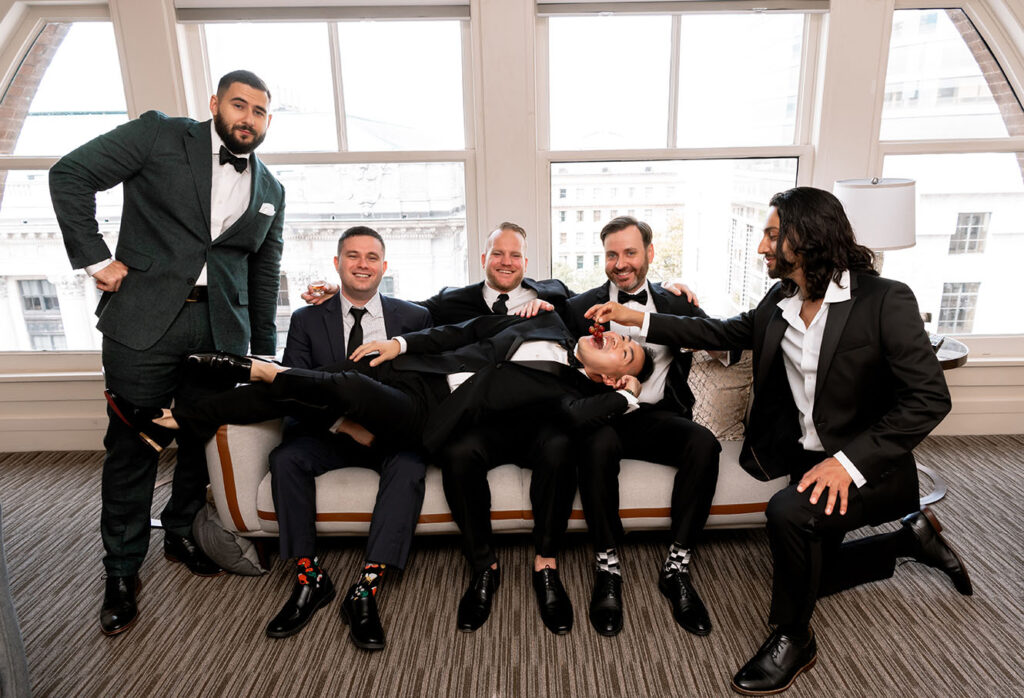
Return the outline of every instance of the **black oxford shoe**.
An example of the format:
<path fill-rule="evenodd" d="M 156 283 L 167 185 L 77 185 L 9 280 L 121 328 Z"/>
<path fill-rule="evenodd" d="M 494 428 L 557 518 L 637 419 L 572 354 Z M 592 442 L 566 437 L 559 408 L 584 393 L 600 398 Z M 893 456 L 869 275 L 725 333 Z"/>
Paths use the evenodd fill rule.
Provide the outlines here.
<path fill-rule="evenodd" d="M 623 626 L 623 611 L 621 591 L 622 583 L 621 575 L 616 575 L 606 571 L 598 571 L 596 575 L 589 610 L 589 619 L 595 630 L 601 635 L 610 637 L 618 634 Z"/>
<path fill-rule="evenodd" d="M 573 623 L 573 611 L 571 602 L 561 582 L 557 569 L 547 567 L 541 570 L 533 572 L 532 579 L 542 620 L 547 628 L 553 633 L 560 635 L 570 633 Z"/>
<path fill-rule="evenodd" d="M 316 611 L 333 600 L 336 594 L 334 586 L 326 572 L 321 572 L 320 582 L 313 582 L 305 584 L 296 581 L 290 596 L 280 611 L 269 623 L 266 628 L 267 636 L 273 638 L 283 638 L 291 636 L 297 633 L 309 622 Z"/>
<path fill-rule="evenodd" d="M 138 617 L 136 597 L 142 585 L 137 575 L 130 576 L 107 576 L 105 583 L 105 590 L 103 604 L 100 614 L 101 631 L 104 635 L 111 636 L 128 630 Z"/>
<path fill-rule="evenodd" d="M 106 389 L 104 395 L 110 409 L 118 419 L 137 433 L 140 439 L 155 451 L 160 452 L 170 444 L 176 437 L 176 431 L 160 426 L 151 420 L 161 416 L 162 412 L 161 408 L 145 408 L 137 406 L 111 391 Z"/>
<path fill-rule="evenodd" d="M 491 609 L 493 595 L 500 585 L 500 569 L 489 567 L 474 574 L 469 586 L 460 601 L 457 614 L 457 626 L 460 631 L 471 632 L 482 626 L 489 616 Z"/>
<path fill-rule="evenodd" d="M 902 524 L 912 532 L 918 541 L 918 549 L 915 555 L 917 561 L 942 571 L 949 576 L 954 586 L 961 594 L 969 596 L 973 594 L 973 586 L 964 564 L 959 556 L 940 534 L 943 529 L 936 516 L 930 508 L 926 507 L 920 511 L 909 515 L 902 520 Z"/>
<path fill-rule="evenodd" d="M 192 574 L 203 577 L 215 577 L 224 574 L 224 570 L 218 565 L 207 557 L 194 541 L 186 537 L 165 530 L 164 543 L 164 557 L 171 562 L 181 563 L 185 564 Z"/>
<path fill-rule="evenodd" d="M 816 661 L 816 641 L 812 630 L 806 640 L 802 641 L 785 634 L 777 628 L 766 640 L 756 654 L 741 668 L 732 680 L 732 688 L 737 692 L 748 695 L 764 695 L 782 692 L 790 687 L 799 674 L 811 668 Z"/>
<path fill-rule="evenodd" d="M 341 608 L 341 616 L 344 622 L 348 624 L 350 638 L 354 645 L 365 650 L 382 650 L 386 644 L 385 634 L 379 616 L 375 596 L 370 590 L 356 583 L 347 592 L 343 600 Z"/>
<path fill-rule="evenodd" d="M 249 383 L 251 379 L 252 358 L 245 357 L 225 352 L 207 352 L 188 355 L 186 362 L 189 368 L 200 374 L 237 383 Z"/>
<path fill-rule="evenodd" d="M 712 626 L 708 611 L 693 586 L 688 572 L 676 572 L 668 573 L 661 571 L 658 586 L 661 593 L 671 602 L 674 620 L 688 632 L 700 636 L 706 636 L 711 632 Z"/>

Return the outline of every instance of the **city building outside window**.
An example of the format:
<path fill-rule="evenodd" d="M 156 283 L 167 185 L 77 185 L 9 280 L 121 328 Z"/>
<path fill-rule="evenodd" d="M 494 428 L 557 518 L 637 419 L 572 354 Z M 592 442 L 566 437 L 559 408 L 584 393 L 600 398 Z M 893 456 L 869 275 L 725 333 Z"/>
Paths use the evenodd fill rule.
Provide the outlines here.
<path fill-rule="evenodd" d="M 991 212 L 983 213 L 960 213 L 958 216 L 956 230 L 950 238 L 949 249 L 949 254 L 980 253 L 984 252 L 985 242 Z"/>
<path fill-rule="evenodd" d="M 967 334 L 971 333 L 979 294 L 980 282 L 945 282 L 943 286 L 940 312 L 938 320 L 938 332 L 944 333 Z"/>

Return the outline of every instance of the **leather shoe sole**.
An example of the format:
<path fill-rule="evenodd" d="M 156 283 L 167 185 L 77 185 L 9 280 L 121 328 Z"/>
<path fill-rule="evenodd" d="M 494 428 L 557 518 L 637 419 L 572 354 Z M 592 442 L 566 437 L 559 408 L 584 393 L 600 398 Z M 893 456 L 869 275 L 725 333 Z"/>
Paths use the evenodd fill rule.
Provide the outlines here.
<path fill-rule="evenodd" d="M 795 672 L 793 676 L 788 683 L 784 686 L 770 690 L 762 691 L 754 691 L 742 688 L 738 686 L 733 682 L 731 686 L 733 690 L 741 694 L 748 695 L 771 695 L 781 693 L 789 689 L 796 680 L 799 675 L 806 671 L 810 670 L 815 664 L 817 660 L 816 654 L 809 662 Z"/>

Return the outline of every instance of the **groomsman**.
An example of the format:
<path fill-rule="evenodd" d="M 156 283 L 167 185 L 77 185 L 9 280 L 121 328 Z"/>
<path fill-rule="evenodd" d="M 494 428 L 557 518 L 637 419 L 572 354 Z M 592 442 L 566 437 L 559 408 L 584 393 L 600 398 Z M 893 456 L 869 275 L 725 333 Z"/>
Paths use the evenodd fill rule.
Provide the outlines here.
<path fill-rule="evenodd" d="M 172 402 L 185 403 L 229 386 L 191 383 L 180 373 L 184 357 L 198 349 L 274 355 L 276 339 L 275 321 L 284 214 L 284 189 L 254 154 L 271 122 L 269 89 L 259 77 L 242 69 L 223 76 L 210 100 L 211 121 L 198 122 L 151 111 L 73 150 L 51 168 L 49 180 L 53 205 L 72 267 L 86 269 L 103 293 L 96 312 L 103 339 L 102 357 L 109 405 L 102 482 L 101 532 L 106 553 L 103 561 L 107 575 L 100 619 L 102 633 L 112 635 L 128 629 L 137 617 L 138 572 L 147 551 L 150 534 L 150 512 L 160 444 L 140 435 L 131 425 L 140 417 Z M 184 436 L 178 443 L 178 457 L 170 500 L 161 515 L 166 559 L 184 563 L 193 574 L 210 577 L 223 572 L 196 547 L 190 531 L 194 517 L 204 502 L 208 478 L 203 444 Z M 113 255 L 97 229 L 95 195 L 122 182 L 124 199 L 118 243 Z"/>
<path fill-rule="evenodd" d="M 621 458 L 633 458 L 676 467 L 671 501 L 671 544 L 659 574 L 658 587 L 670 602 L 676 622 L 691 633 L 706 636 L 711 630 L 711 620 L 690 578 L 691 554 L 707 520 L 717 481 L 720 444 L 709 430 L 691 420 L 694 398 L 687 383 L 691 354 L 644 340 L 637 329 L 612 322 L 604 327 L 630 337 L 654 355 L 654 372 L 644 383 L 638 410 L 619 416 L 579 443 L 579 492 L 595 551 L 595 579 L 588 618 L 598 634 L 614 637 L 623 627 L 622 579 L 617 548 L 624 534 L 619 514 L 618 468 Z M 605 270 L 609 282 L 570 299 L 567 305 L 568 326 L 576 334 L 585 333 L 591 323 L 584 315 L 591 306 L 612 301 L 637 310 L 685 316 L 707 317 L 689 298 L 675 294 L 647 281 L 647 273 L 655 253 L 652 229 L 646 223 L 624 215 L 607 223 L 599 234 L 605 251 Z"/>

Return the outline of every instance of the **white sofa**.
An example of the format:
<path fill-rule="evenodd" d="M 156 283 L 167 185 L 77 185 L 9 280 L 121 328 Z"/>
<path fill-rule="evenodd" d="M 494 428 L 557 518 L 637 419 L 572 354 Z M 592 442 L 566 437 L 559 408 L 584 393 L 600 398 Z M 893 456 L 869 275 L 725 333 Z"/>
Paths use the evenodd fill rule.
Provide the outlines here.
<path fill-rule="evenodd" d="M 750 357 L 727 369 L 698 351 L 689 380 L 697 401 L 693 418 L 709 427 L 722 442 L 719 479 L 707 526 L 714 529 L 763 526 L 765 506 L 770 497 L 787 483 L 785 478 L 762 483 L 749 476 L 738 464 L 743 422 L 750 395 Z M 250 538 L 278 536 L 278 525 L 271 492 L 268 454 L 281 441 L 281 420 L 246 426 L 224 425 L 206 447 L 212 494 L 223 526 Z M 317 477 L 317 531 L 319 535 L 363 535 L 367 534 L 378 487 L 378 474 L 365 468 L 342 468 Z M 670 498 L 676 469 L 643 461 L 623 460 L 620 475 L 620 514 L 626 530 L 663 529 L 670 525 Z M 488 475 L 492 498 L 492 525 L 495 532 L 528 532 L 533 529 L 529 498 L 530 470 L 503 464 Z M 427 470 L 425 496 L 416 534 L 457 533 L 443 493 L 440 470 L 432 465 Z M 578 494 L 569 523 L 569 531 L 586 530 Z"/>

